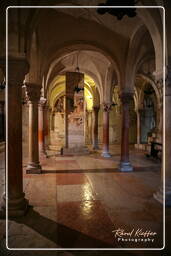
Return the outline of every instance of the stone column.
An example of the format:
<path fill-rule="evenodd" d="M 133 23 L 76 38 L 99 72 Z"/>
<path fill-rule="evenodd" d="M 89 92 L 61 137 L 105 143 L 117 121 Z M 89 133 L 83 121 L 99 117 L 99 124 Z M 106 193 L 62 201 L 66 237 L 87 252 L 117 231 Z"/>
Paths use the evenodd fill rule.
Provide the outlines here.
<path fill-rule="evenodd" d="M 109 152 L 109 113 L 111 108 L 111 104 L 109 103 L 104 103 L 103 106 L 103 149 L 102 156 L 106 158 L 111 157 L 110 153 Z"/>
<path fill-rule="evenodd" d="M 54 127 L 55 127 L 54 123 L 55 119 L 54 121 L 55 117 L 55 111 L 53 109 L 51 112 L 51 131 L 54 131 Z"/>
<path fill-rule="evenodd" d="M 98 119 L 99 107 L 93 107 L 93 149 L 99 149 L 98 142 Z"/>
<path fill-rule="evenodd" d="M 45 151 L 48 147 L 49 141 L 50 130 L 49 126 L 50 120 L 49 116 L 50 114 L 49 108 L 47 104 L 47 102 L 44 107 L 44 139 Z M 47 157 L 47 152 L 46 155 Z"/>
<path fill-rule="evenodd" d="M 88 139 L 90 146 L 92 143 L 92 110 L 88 110 L 87 112 L 88 116 Z"/>
<path fill-rule="evenodd" d="M 39 112 L 38 117 L 39 122 L 38 125 L 38 134 L 39 150 L 40 156 L 46 156 L 45 145 L 45 120 L 44 111 L 45 107 L 46 99 L 42 98 L 43 99 L 40 99 L 38 107 Z"/>
<path fill-rule="evenodd" d="M 162 156 L 164 163 L 163 161 L 161 176 L 161 185 L 158 191 L 154 194 L 154 198 L 160 202 L 160 203 L 164 203 L 164 189 L 163 191 L 164 181 L 163 171 L 165 168 L 165 205 L 167 206 L 171 206 L 171 67 L 169 68 L 168 69 L 168 73 L 166 81 L 165 90 L 165 137 L 163 143 L 163 158 Z"/>
<path fill-rule="evenodd" d="M 137 142 L 138 148 L 141 143 L 141 109 L 138 109 L 137 112 Z"/>
<path fill-rule="evenodd" d="M 39 161 L 39 156 L 38 137 L 38 103 L 40 99 L 40 94 L 41 86 L 36 84 L 35 84 L 30 83 L 26 84 L 26 91 L 28 99 L 29 109 L 29 162 L 26 171 L 28 173 L 36 174 L 40 174 L 41 172 L 41 167 Z"/>
<path fill-rule="evenodd" d="M 23 192 L 23 180 L 22 157 L 22 87 L 25 76 L 28 73 L 29 67 L 28 63 L 25 58 L 20 57 L 12 58 L 9 57 L 8 62 L 8 74 L 7 81 L 8 93 L 7 95 L 8 99 L 7 106 L 8 112 L 8 116 L 6 121 L 8 126 L 8 130 L 6 135 L 7 139 L 7 145 L 6 166 L 8 182 L 7 187 L 7 195 L 4 194 L 1 202 L 0 211 L 0 215 L 1 217 L 5 216 L 6 204 L 6 198 L 8 198 L 7 202 L 8 206 L 8 217 L 16 217 L 24 215 L 27 209 L 28 203 Z M 5 74 L 5 60 L 0 61 Z"/>
<path fill-rule="evenodd" d="M 5 119 L 4 116 L 5 118 L 4 107 L 4 101 L 0 101 L 0 142 L 5 141 Z"/>
<path fill-rule="evenodd" d="M 65 94 L 64 96 L 64 147 L 67 148 L 68 148 L 68 121 L 67 118 L 68 120 L 67 107 L 67 99 Z"/>
<path fill-rule="evenodd" d="M 121 97 L 122 105 L 122 126 L 121 151 L 121 158 L 120 167 L 120 171 L 126 172 L 133 171 L 133 168 L 129 160 L 129 104 L 133 96 L 133 94 L 131 93 L 122 93 L 120 97 Z"/>

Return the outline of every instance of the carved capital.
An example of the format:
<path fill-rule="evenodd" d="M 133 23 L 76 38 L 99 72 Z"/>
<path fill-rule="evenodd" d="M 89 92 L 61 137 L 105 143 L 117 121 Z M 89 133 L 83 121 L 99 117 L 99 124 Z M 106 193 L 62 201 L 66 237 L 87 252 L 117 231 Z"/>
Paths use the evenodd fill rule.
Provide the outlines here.
<path fill-rule="evenodd" d="M 130 102 L 133 98 L 133 93 L 128 92 L 124 92 L 120 94 L 120 98 L 122 102 L 122 104 L 125 104 L 123 105 L 128 104 L 130 103 Z"/>
<path fill-rule="evenodd" d="M 40 106 L 45 107 L 47 105 L 45 105 L 47 101 L 45 98 L 41 97 L 39 103 Z"/>
<path fill-rule="evenodd" d="M 103 111 L 105 112 L 109 112 L 111 110 L 112 104 L 110 103 L 103 103 Z"/>
<path fill-rule="evenodd" d="M 13 58 L 9 57 L 8 62 L 8 74 L 6 74 L 8 79 L 8 83 L 11 87 L 12 85 L 17 86 L 17 85 L 22 86 L 23 84 L 23 83 L 25 76 L 28 72 L 29 70 L 29 66 L 28 61 L 24 58 Z M 6 71 L 6 62 L 4 58 L 1 58 L 0 61 L 0 65 L 5 75 Z"/>
<path fill-rule="evenodd" d="M 27 83 L 25 84 L 26 88 L 26 96 L 29 102 L 34 103 L 34 102 L 38 103 L 40 99 L 41 91 L 41 85 L 31 83 Z"/>

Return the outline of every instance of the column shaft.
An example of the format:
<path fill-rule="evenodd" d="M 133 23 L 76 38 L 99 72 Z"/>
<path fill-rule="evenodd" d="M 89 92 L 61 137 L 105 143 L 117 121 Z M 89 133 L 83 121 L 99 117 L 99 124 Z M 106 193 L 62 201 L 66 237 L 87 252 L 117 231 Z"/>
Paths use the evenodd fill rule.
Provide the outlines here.
<path fill-rule="evenodd" d="M 24 215 L 27 209 L 28 201 L 24 198 L 23 187 L 23 180 L 22 157 L 22 84 L 26 73 L 28 72 L 29 68 L 27 61 L 23 58 L 9 58 L 8 63 L 8 100 L 7 105 L 8 109 L 7 126 L 8 124 L 7 139 L 7 151 L 6 164 L 8 180 L 7 189 L 8 194 L 4 195 L 1 203 L 0 214 L 1 217 L 5 216 L 6 200 L 6 196 L 8 199 L 8 217 L 16 217 Z M 3 70 L 5 70 L 5 65 L 3 61 Z"/>
<path fill-rule="evenodd" d="M 125 172 L 132 171 L 133 169 L 133 168 L 129 161 L 129 103 L 132 97 L 132 94 L 130 93 L 122 93 L 121 97 L 122 103 L 122 130 L 121 147 L 121 157 L 120 170 Z"/>
<path fill-rule="evenodd" d="M 140 145 L 141 141 L 141 129 L 140 131 L 141 127 L 141 118 L 140 114 L 141 116 L 141 111 L 139 110 L 137 110 L 137 144 Z"/>
<path fill-rule="evenodd" d="M 45 132 L 46 127 L 45 123 L 46 119 L 45 121 L 45 115 L 44 111 L 45 109 L 45 105 L 44 105 L 46 101 L 45 99 L 41 99 L 38 106 L 39 113 L 38 116 L 39 121 L 38 128 L 38 134 L 39 148 L 39 152 L 41 156 L 46 156 L 45 145 L 45 134 L 46 130 Z"/>
<path fill-rule="evenodd" d="M 93 118 L 94 116 L 93 121 L 94 121 L 93 126 L 93 149 L 99 149 L 98 142 L 98 119 L 99 107 L 94 107 L 93 110 Z"/>
<path fill-rule="evenodd" d="M 29 100 L 29 146 L 29 161 L 26 172 L 28 173 L 37 174 L 41 173 L 41 167 L 39 161 L 39 154 L 38 135 L 38 102 L 40 98 L 40 92 L 41 86 L 34 84 L 26 84 L 27 95 Z"/>
<path fill-rule="evenodd" d="M 171 205 L 171 173 L 170 169 L 171 165 L 171 120 L 171 68 L 169 69 L 168 70 L 168 76 L 166 81 L 165 94 L 165 143 L 163 143 L 163 155 L 162 159 L 166 159 L 165 160 L 162 166 L 161 179 L 161 184 L 159 190 L 154 194 L 154 198 L 158 201 L 163 204 L 164 200 L 164 192 L 165 194 L 165 205 L 170 207 Z M 163 173 L 163 169 L 165 169 L 165 192 L 163 186 L 164 185 L 163 180 L 164 178 Z"/>
<path fill-rule="evenodd" d="M 109 152 L 109 112 L 111 108 L 111 104 L 108 104 L 104 103 L 103 108 L 103 149 L 102 156 L 108 158 L 106 157 L 111 157 L 110 153 Z"/>
<path fill-rule="evenodd" d="M 67 105 L 67 98 L 65 94 L 64 99 L 64 147 L 67 148 L 68 148 L 68 120 Z"/>

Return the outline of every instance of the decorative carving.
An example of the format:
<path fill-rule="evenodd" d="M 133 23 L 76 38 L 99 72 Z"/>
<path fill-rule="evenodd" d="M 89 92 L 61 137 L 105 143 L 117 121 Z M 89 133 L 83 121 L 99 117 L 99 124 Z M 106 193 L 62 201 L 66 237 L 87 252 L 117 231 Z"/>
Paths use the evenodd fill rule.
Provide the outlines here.
<path fill-rule="evenodd" d="M 41 97 L 39 102 L 39 106 L 40 104 L 42 107 L 46 107 L 45 106 L 47 100 L 45 98 Z"/>
<path fill-rule="evenodd" d="M 37 102 L 37 104 L 40 99 L 41 89 L 41 85 L 34 84 L 30 83 L 27 83 L 25 84 L 26 88 L 26 96 L 29 102 Z"/>
<path fill-rule="evenodd" d="M 111 110 L 112 104 L 110 103 L 103 103 L 103 111 L 108 112 Z"/>

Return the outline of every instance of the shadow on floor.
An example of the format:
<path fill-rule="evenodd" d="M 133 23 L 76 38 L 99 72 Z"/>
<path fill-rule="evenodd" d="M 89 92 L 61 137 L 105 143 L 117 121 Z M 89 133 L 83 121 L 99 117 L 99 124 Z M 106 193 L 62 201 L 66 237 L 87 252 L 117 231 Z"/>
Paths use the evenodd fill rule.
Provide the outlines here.
<path fill-rule="evenodd" d="M 29 227 L 48 239 L 56 243 L 62 247 L 81 247 L 81 246 L 85 247 L 100 248 L 109 248 L 112 246 L 103 242 L 81 233 L 75 230 L 69 228 L 63 225 L 57 223 L 41 215 L 35 211 L 30 207 L 28 212 L 26 216 L 19 218 L 13 218 L 12 220 L 19 224 L 23 224 Z M 5 239 L 4 244 L 0 243 L 0 251 L 2 256 L 35 256 L 33 255 L 42 256 L 56 256 L 60 255 L 67 256 L 104 256 L 102 255 L 109 256 L 154 256 L 164 256 L 169 255 L 170 250 L 158 251 L 134 251 L 130 250 L 122 251 L 119 250 L 115 251 L 108 250 L 104 251 L 82 251 L 81 249 L 77 251 L 73 251 L 69 250 L 65 251 L 34 251 L 26 251 L 24 250 L 19 252 L 17 251 L 10 251 L 5 248 Z M 167 245 L 167 249 L 171 249 Z M 58 236 L 56 235 L 58 230 Z M 169 231 L 170 233 L 170 228 Z"/>
<path fill-rule="evenodd" d="M 71 170 L 73 169 L 67 170 L 42 170 L 42 174 L 59 173 L 118 173 L 116 172 L 121 173 L 121 171 L 117 168 L 105 168 L 101 169 L 75 169 Z M 134 167 L 134 171 L 133 172 L 147 172 L 150 171 L 155 172 L 160 171 L 160 167 L 149 166 L 147 167 Z M 128 173 L 132 173 L 132 172 L 128 172 Z"/>
<path fill-rule="evenodd" d="M 19 218 L 13 218 L 12 220 L 20 224 L 23 224 L 34 230 L 49 240 L 57 244 L 57 247 L 66 248 L 112 248 L 116 245 L 109 244 L 102 241 L 89 236 L 76 230 L 74 230 L 61 224 L 47 218 L 39 214 L 38 212 L 34 211 L 33 207 L 30 206 L 27 215 L 23 217 Z M 10 248 L 10 243 L 9 246 Z"/>

